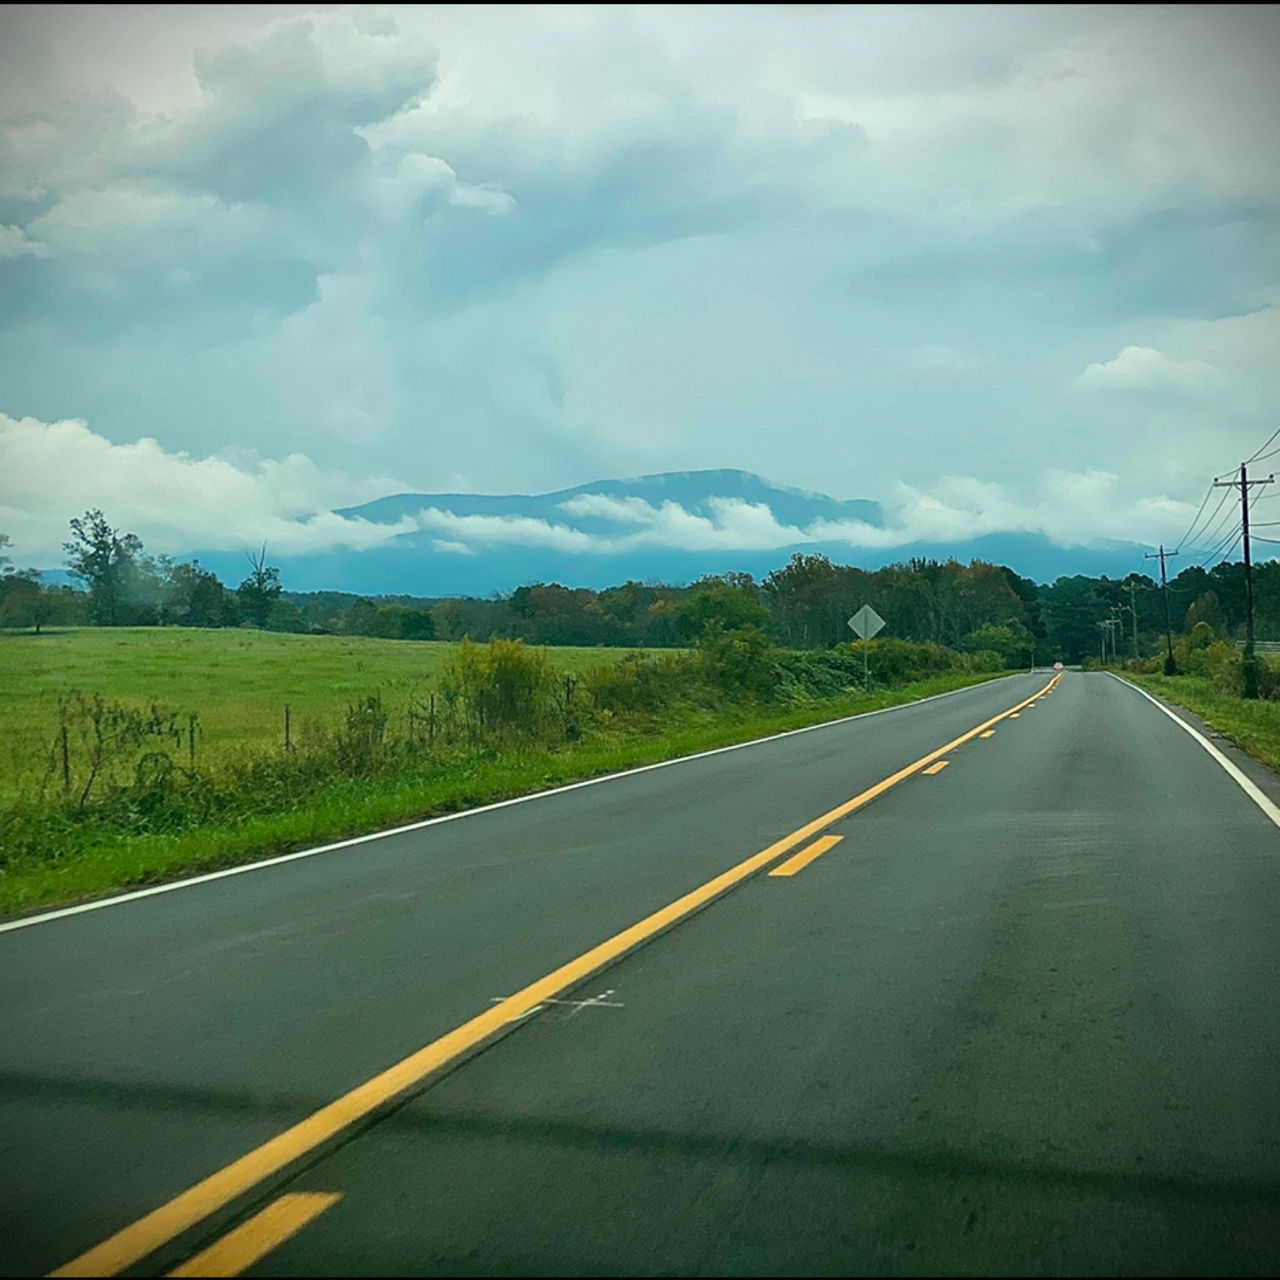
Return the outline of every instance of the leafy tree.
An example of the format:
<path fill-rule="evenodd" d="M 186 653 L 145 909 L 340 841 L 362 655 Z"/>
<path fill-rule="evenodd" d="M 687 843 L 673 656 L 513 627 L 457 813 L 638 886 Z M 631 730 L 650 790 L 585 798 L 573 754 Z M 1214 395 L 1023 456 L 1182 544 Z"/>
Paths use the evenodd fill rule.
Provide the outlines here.
<path fill-rule="evenodd" d="M 264 544 L 259 552 L 248 556 L 253 570 L 237 589 L 237 595 L 245 616 L 261 630 L 268 625 L 273 605 L 283 593 L 278 568 L 266 565 L 266 545 Z"/>
<path fill-rule="evenodd" d="M 1099 581 L 1080 575 L 1059 577 L 1044 593 L 1044 615 L 1049 635 L 1051 653 L 1068 662 L 1078 662 L 1097 651 L 1098 641 L 1098 621 L 1109 615 L 1109 608 L 1100 590 Z"/>
<path fill-rule="evenodd" d="M 307 631 L 307 622 L 300 609 L 290 601 L 278 599 L 272 603 L 267 625 L 271 631 L 300 634 Z"/>
<path fill-rule="evenodd" d="M 351 607 L 345 616 L 344 629 L 347 634 L 369 636 L 374 635 L 377 624 L 377 607 L 369 599 L 359 599 Z"/>
<path fill-rule="evenodd" d="M 227 625 L 229 594 L 216 574 L 201 567 L 197 561 L 173 565 L 168 575 L 167 612 L 171 620 L 183 626 L 214 628 Z"/>
<path fill-rule="evenodd" d="M 373 633 L 383 638 L 413 640 L 428 640 L 434 638 L 434 622 L 430 612 L 396 605 L 377 608 Z"/>
<path fill-rule="evenodd" d="M 1208 590 L 1196 600 L 1187 611 L 1184 629 L 1187 633 L 1194 633 L 1199 625 L 1203 624 L 1208 627 L 1213 636 L 1222 637 L 1226 635 L 1226 621 L 1216 593 Z"/>
<path fill-rule="evenodd" d="M 88 590 L 90 619 L 96 625 L 111 626 L 122 625 L 129 621 L 128 612 L 130 589 L 134 583 L 138 560 L 143 554 L 143 545 L 135 534 L 122 534 L 110 525 L 100 509 L 90 509 L 81 517 L 69 520 L 72 536 L 64 545 L 70 575 Z"/>
<path fill-rule="evenodd" d="M 986 651 L 997 653 L 1005 670 L 1030 665 L 1035 641 L 1029 629 L 1016 619 L 1011 619 L 1006 625 L 987 623 L 969 634 L 963 646 L 965 651 L 971 653 Z"/>
<path fill-rule="evenodd" d="M 769 610 L 760 602 L 754 582 L 748 575 L 735 575 L 731 578 L 707 577 L 694 584 L 689 593 L 677 608 L 677 631 L 687 640 L 693 640 L 712 629 L 727 634 L 749 627 L 762 630 L 769 622 Z"/>

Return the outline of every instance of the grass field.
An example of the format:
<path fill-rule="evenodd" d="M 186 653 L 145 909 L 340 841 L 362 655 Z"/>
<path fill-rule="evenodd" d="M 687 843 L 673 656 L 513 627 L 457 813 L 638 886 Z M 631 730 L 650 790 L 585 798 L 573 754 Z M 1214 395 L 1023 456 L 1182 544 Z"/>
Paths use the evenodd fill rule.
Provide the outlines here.
<path fill-rule="evenodd" d="M 0 633 L 0 805 L 44 771 L 58 728 L 58 699 L 69 688 L 142 703 L 152 699 L 200 717 L 199 761 L 213 768 L 228 752 L 282 744 L 285 704 L 291 706 L 292 734 L 304 734 L 308 718 L 334 721 L 351 701 L 377 691 L 390 707 L 401 708 L 416 691 L 423 692 L 458 645 L 445 642 L 412 642 L 355 637 L 295 635 L 245 630 L 205 630 L 181 628 L 74 628 L 42 635 Z M 547 650 L 554 667 L 570 674 L 617 660 L 625 650 L 564 647 Z"/>

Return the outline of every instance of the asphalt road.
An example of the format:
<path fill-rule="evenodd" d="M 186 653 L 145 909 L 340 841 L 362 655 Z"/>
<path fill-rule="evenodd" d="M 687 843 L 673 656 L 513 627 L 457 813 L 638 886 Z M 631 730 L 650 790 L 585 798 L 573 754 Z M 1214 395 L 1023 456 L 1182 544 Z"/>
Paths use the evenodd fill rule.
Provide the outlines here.
<path fill-rule="evenodd" d="M 531 997 L 499 1037 L 390 1103 L 368 1105 L 275 1170 L 242 1159 L 228 1195 L 205 1192 L 194 1217 L 152 1212 L 282 1134 L 303 1134 L 332 1100 L 480 1016 L 544 976 L 1046 687 L 1046 674 L 1012 678 L 923 704 L 643 772 L 315 856 L 0 934 L 0 1267 L 7 1275 L 50 1271 L 126 1231 L 126 1273 L 162 1274 L 192 1258 L 201 1274 L 1258 1273 L 1280 1272 L 1280 831 L 1196 742 L 1140 694 L 1108 677 L 1070 673 L 1051 694 L 821 830 L 841 840 L 789 877 L 759 873 L 549 1002 Z M 767 863 L 775 870 L 811 844 L 806 834 Z"/>

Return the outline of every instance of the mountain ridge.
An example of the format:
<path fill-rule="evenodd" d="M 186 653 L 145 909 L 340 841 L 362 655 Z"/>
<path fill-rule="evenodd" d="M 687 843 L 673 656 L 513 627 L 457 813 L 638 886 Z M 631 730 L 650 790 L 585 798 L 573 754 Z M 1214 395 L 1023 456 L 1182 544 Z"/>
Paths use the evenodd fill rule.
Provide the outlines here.
<path fill-rule="evenodd" d="M 1141 565 L 1145 546 L 1102 540 L 1089 547 L 1061 547 L 1038 533 L 990 533 L 954 542 L 925 540 L 874 549 L 805 533 L 820 522 L 857 521 L 876 530 L 886 528 L 881 504 L 868 499 L 844 499 L 774 484 L 749 471 L 727 468 L 647 474 L 627 479 L 603 479 L 539 494 L 398 493 L 336 510 L 336 515 L 387 526 L 409 520 L 416 526 L 366 550 L 339 549 L 303 555 L 268 554 L 289 590 L 339 590 L 371 595 L 488 596 L 541 580 L 597 590 L 629 580 L 682 584 L 708 573 L 747 572 L 759 579 L 786 564 L 794 553 L 827 555 L 833 562 L 873 569 L 914 558 L 993 561 L 1040 582 L 1071 574 L 1123 576 Z M 233 583 L 245 575 L 242 552 L 196 552 L 201 562 Z"/>

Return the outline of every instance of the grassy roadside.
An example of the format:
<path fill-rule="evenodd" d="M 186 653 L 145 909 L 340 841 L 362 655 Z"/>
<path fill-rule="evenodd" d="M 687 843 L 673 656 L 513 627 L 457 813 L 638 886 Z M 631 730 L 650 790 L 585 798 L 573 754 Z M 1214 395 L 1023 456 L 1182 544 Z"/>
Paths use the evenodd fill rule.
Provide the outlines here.
<path fill-rule="evenodd" d="M 1280 772 L 1280 703 L 1264 700 L 1246 701 L 1217 687 L 1206 677 L 1189 675 L 1169 677 L 1158 674 L 1137 674 L 1125 672 L 1124 677 L 1154 694 L 1195 714 L 1217 731 L 1229 737 L 1252 757 L 1273 770 Z"/>
<path fill-rule="evenodd" d="M 304 733 L 309 721 L 331 722 L 347 705 L 376 690 L 399 706 L 417 690 L 427 690 L 459 648 L 456 643 L 429 641 L 410 642 L 361 637 L 290 634 L 234 629 L 70 627 L 42 634 L 0 634 L 0 804 L 11 801 L 46 767 L 50 745 L 57 731 L 59 695 L 69 689 L 96 691 L 141 705 L 156 701 L 200 716 L 200 767 L 216 769 L 237 752 L 274 749 L 282 742 L 283 706 L 291 706 L 294 736 Z M 619 660 L 625 650 L 563 646 L 547 650 L 548 660 L 558 672 L 575 674 Z"/>
<path fill-rule="evenodd" d="M 822 701 L 798 708 L 756 707 L 689 714 L 652 735 L 631 734 L 599 735 L 555 750 L 537 749 L 505 753 L 477 751 L 459 760 L 433 762 L 390 778 L 340 781 L 309 798 L 304 807 L 166 835 L 122 836 L 105 833 L 96 841 L 77 841 L 74 852 L 33 865 L 13 864 L 0 873 L 0 918 L 9 918 L 47 908 L 91 899 L 130 887 L 157 883 L 549 788 L 570 782 L 741 742 L 982 683 L 1008 673 L 950 673 L 895 689 Z"/>

